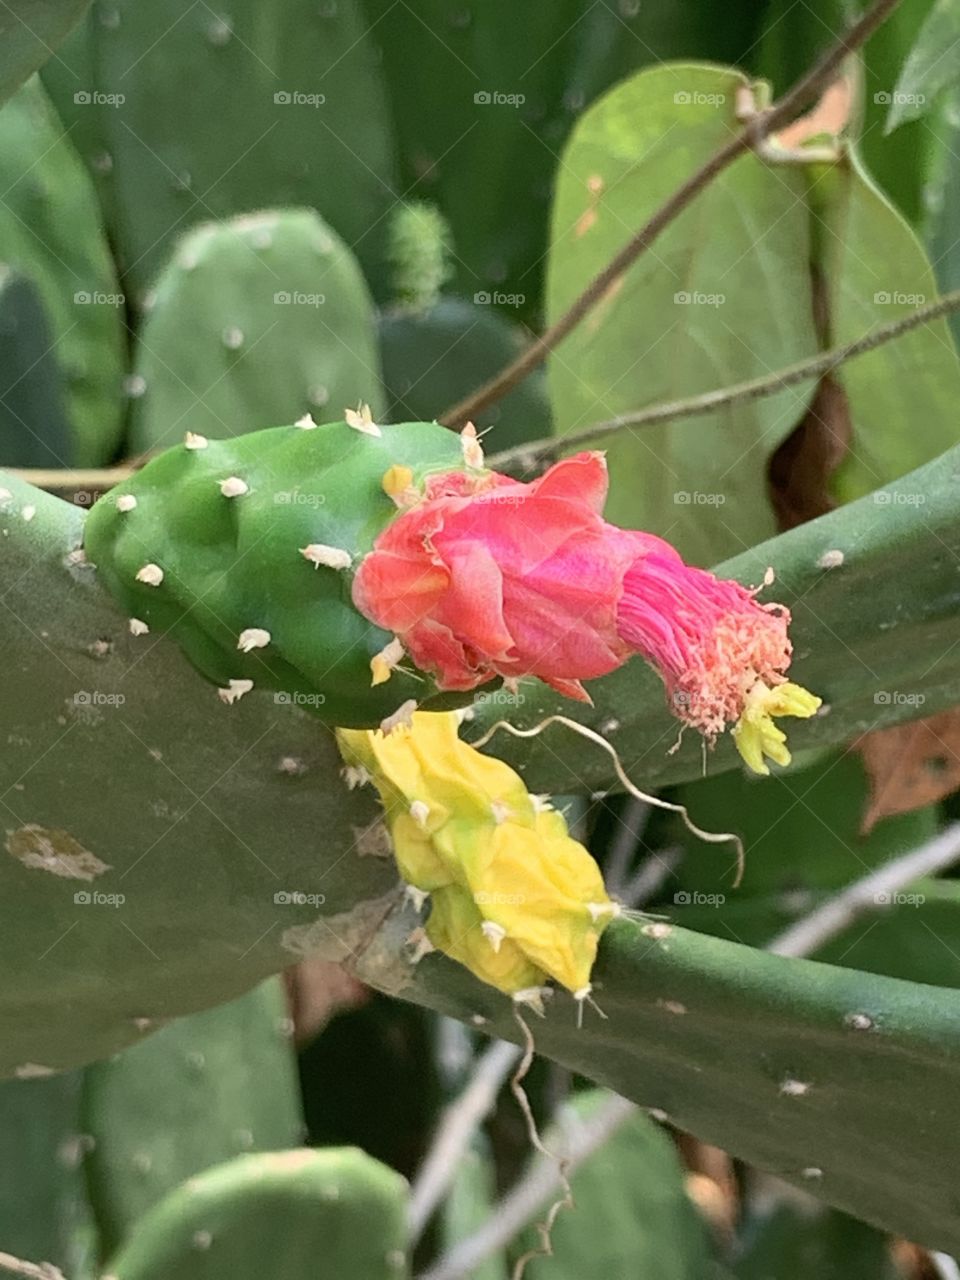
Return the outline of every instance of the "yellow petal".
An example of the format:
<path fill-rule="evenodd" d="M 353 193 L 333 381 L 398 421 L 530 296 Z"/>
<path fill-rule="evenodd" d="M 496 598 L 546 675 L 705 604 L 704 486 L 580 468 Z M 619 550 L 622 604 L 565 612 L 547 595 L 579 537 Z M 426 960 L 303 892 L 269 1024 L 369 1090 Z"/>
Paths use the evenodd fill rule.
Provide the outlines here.
<path fill-rule="evenodd" d="M 766 757 L 783 766 L 790 764 L 791 756 L 786 744 L 786 733 L 774 723 L 773 717 L 791 716 L 798 718 L 808 718 L 814 715 L 821 705 L 821 699 L 795 683 L 787 682 L 772 688 L 758 681 L 748 695 L 743 713 L 733 730 L 733 738 L 738 751 L 749 768 L 757 774 L 769 775 Z"/>

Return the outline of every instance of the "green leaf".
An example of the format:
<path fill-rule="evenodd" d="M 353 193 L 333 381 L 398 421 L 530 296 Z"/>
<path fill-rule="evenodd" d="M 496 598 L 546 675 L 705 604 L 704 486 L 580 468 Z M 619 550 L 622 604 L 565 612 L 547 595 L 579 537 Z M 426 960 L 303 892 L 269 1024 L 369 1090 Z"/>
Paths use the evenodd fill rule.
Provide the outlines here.
<path fill-rule="evenodd" d="M 847 393 L 853 436 L 850 447 L 832 480 L 833 493 L 841 503 L 866 494 L 936 456 L 957 440 L 956 405 L 960 397 L 960 367 L 946 320 L 918 327 L 883 347 L 847 363 L 835 375 Z M 871 181 L 853 148 L 844 160 L 825 171 L 818 166 L 811 172 L 811 206 L 829 317 L 829 342 L 838 345 L 853 340 L 878 325 L 890 322 L 935 299 L 938 293 L 934 272 L 914 232 Z"/>
<path fill-rule="evenodd" d="M 774 169 L 748 154 L 714 182 L 622 277 L 586 320 L 561 344 L 550 362 L 549 383 L 557 432 L 562 434 L 643 406 L 751 378 L 810 355 L 816 348 L 809 269 L 810 247 L 804 177 L 795 169 Z M 735 70 L 673 63 L 640 73 L 613 89 L 582 117 L 563 154 L 553 212 L 548 283 L 548 319 L 554 322 L 651 213 L 737 129 L 737 98 L 749 85 Z M 766 498 L 768 457 L 805 411 L 812 382 L 771 397 L 654 429 L 618 432 L 599 443 L 608 450 L 612 486 L 607 515 L 616 523 L 643 527 L 670 539 L 688 559 L 707 564 L 771 536 L 776 526 Z"/>
<path fill-rule="evenodd" d="M 955 83 L 960 73 L 960 0 L 935 0 L 899 77 L 891 100 L 886 127 L 888 133 L 904 122 L 918 118 L 930 110 L 935 100 L 942 90 Z"/>

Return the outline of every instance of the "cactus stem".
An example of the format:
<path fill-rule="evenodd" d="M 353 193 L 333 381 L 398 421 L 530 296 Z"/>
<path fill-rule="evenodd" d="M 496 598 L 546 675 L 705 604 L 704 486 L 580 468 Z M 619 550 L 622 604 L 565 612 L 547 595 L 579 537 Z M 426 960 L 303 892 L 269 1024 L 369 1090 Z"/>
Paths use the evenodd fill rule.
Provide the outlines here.
<path fill-rule="evenodd" d="M 151 562 L 142 566 L 138 571 L 136 575 L 136 580 L 146 585 L 153 587 L 159 587 L 163 581 L 164 577 L 164 572 L 160 566 Z"/>

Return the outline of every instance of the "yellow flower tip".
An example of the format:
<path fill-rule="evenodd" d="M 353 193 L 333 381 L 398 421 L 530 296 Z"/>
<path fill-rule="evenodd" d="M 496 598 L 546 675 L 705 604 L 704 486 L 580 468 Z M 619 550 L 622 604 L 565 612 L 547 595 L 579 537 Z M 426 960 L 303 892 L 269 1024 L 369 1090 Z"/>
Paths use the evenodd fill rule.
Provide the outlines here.
<path fill-rule="evenodd" d="M 774 717 L 811 718 L 823 704 L 821 699 L 795 683 L 787 682 L 771 688 L 759 680 L 748 694 L 742 716 L 733 729 L 733 738 L 738 751 L 749 768 L 754 772 L 764 776 L 769 774 L 767 758 L 782 766 L 790 765 L 791 755 L 786 743 L 786 733 L 774 723 Z"/>

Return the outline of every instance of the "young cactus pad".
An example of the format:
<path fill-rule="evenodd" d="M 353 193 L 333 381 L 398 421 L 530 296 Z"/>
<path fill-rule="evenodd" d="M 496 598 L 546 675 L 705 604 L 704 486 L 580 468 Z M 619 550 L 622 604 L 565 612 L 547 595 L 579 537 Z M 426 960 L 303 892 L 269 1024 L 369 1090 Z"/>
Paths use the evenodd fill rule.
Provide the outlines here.
<path fill-rule="evenodd" d="M 386 682 L 372 686 L 370 662 L 393 638 L 361 616 L 351 601 L 352 569 L 398 509 L 383 488 L 383 477 L 391 466 L 409 467 L 414 477 L 463 465 L 460 439 L 432 423 L 354 429 L 343 422 L 316 427 L 306 420 L 302 425 L 273 428 L 222 442 L 194 436 L 160 456 L 92 507 L 86 526 L 85 547 L 102 580 L 131 617 L 131 630 L 173 635 L 198 669 L 219 687 L 225 706 L 254 688 L 272 690 L 276 701 L 313 710 L 329 724 L 372 728 L 412 699 L 441 709 L 464 701 L 463 694 L 438 697 L 431 681 L 398 668 Z"/>

